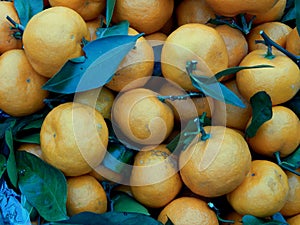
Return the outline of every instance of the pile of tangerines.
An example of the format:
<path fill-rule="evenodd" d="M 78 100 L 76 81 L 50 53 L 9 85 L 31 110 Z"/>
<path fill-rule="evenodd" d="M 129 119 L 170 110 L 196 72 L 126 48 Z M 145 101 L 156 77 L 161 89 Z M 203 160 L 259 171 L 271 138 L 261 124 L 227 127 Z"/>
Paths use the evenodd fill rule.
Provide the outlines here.
<path fill-rule="evenodd" d="M 229 0 L 224 1 L 210 0 L 155 0 L 151 1 L 129 0 L 116 0 L 111 20 L 111 27 L 124 21 L 129 21 L 128 35 L 145 34 L 136 41 L 135 46 L 123 59 L 112 77 L 104 86 L 74 93 L 73 100 L 56 105 L 46 116 L 40 128 L 40 144 L 23 143 L 16 148 L 30 152 L 62 172 L 67 180 L 67 208 L 68 217 L 86 211 L 102 214 L 109 210 L 109 201 L 101 182 L 108 181 L 150 210 L 154 211 L 155 218 L 162 223 L 212 225 L 221 223 L 208 203 L 222 197 L 229 209 L 223 217 L 240 225 L 244 215 L 252 215 L 259 218 L 268 218 L 280 211 L 290 225 L 300 224 L 300 176 L 276 165 L 274 153 L 279 152 L 281 157 L 290 156 L 300 145 L 300 125 L 299 116 L 284 104 L 296 96 L 300 88 L 300 77 L 299 64 L 282 52 L 263 43 L 262 30 L 277 44 L 295 56 L 300 56 L 300 39 L 297 28 L 281 22 L 287 4 L 286 0 L 267 0 L 255 1 Z M 106 23 L 105 10 L 109 1 L 101 0 L 44 0 L 44 9 L 32 17 L 21 32 L 21 38 L 15 38 L 16 28 L 7 20 L 7 16 L 20 25 L 20 20 L 13 1 L 0 1 L 0 110 L 12 117 L 21 117 L 33 115 L 47 107 L 44 100 L 54 94 L 42 87 L 60 71 L 67 61 L 84 55 L 83 45 L 98 39 L 97 33 Z M 190 78 L 186 62 L 195 62 L 192 72 L 200 76 L 211 77 L 228 67 L 266 65 L 272 67 L 241 70 L 218 80 L 242 101 L 243 107 L 228 103 L 208 95 L 201 94 Z M 255 118 L 252 112 L 251 98 L 262 90 L 269 95 L 272 106 L 272 117 L 261 125 L 254 136 L 246 137 L 244 132 Z M 111 127 L 118 142 L 135 151 L 131 164 L 122 165 L 123 171 L 115 172 L 104 161 L 108 155 L 107 148 L 113 143 Z M 229 25 L 224 18 L 237 18 L 241 15 L 252 27 L 247 31 Z M 202 126 L 196 132 L 182 132 L 191 121 Z M 169 143 L 179 136 L 188 143 L 171 149 Z M 202 127 L 203 114 L 211 122 Z M 95 80 L 101 76 L 101 68 L 96 68 Z M 159 75 L 153 75 L 159 65 Z M 192 134 L 196 134 L 191 139 L 185 138 Z"/>

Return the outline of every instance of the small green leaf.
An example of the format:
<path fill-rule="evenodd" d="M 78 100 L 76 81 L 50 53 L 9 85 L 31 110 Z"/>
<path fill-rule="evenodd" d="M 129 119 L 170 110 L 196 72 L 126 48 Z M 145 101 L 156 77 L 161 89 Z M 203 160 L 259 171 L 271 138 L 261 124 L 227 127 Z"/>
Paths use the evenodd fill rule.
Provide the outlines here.
<path fill-rule="evenodd" d="M 110 25 L 111 20 L 113 15 L 114 8 L 115 6 L 116 0 L 107 0 L 106 3 L 106 26 L 109 27 Z"/>
<path fill-rule="evenodd" d="M 295 0 L 295 4 L 296 18 L 296 24 L 299 37 L 300 35 L 300 0 Z"/>
<path fill-rule="evenodd" d="M 209 96 L 217 100 L 243 108 L 245 108 L 245 105 L 239 97 L 233 92 L 224 85 L 221 83 L 216 81 L 212 83 L 212 82 L 206 83 L 208 82 L 202 82 L 201 79 L 203 79 L 203 77 L 202 76 L 200 80 L 196 75 L 190 74 L 190 76 L 193 86 L 204 93 L 207 96 Z"/>
<path fill-rule="evenodd" d="M 66 212 L 66 208 L 67 188 L 65 176 L 62 173 L 62 172 L 46 163 L 44 161 L 32 154 L 24 151 L 17 151 L 16 154 L 17 167 L 19 172 L 19 178 L 18 185 L 21 192 L 26 198 L 31 205 L 36 208 L 40 215 L 45 219 L 49 221 L 58 221 L 63 220 L 68 218 Z"/>
<path fill-rule="evenodd" d="M 14 187 L 17 187 L 18 178 L 16 162 L 15 158 L 13 138 L 12 129 L 10 128 L 6 130 L 5 135 L 5 142 L 8 147 L 10 151 L 7 162 L 7 170 L 8 176 L 10 180 Z"/>
<path fill-rule="evenodd" d="M 242 70 L 248 69 L 265 68 L 273 68 L 273 66 L 269 65 L 256 65 L 254 66 L 242 66 L 232 67 L 221 71 L 214 75 L 216 76 L 213 77 L 209 79 L 212 80 L 218 80 L 222 77 L 229 75 L 234 74 Z"/>
<path fill-rule="evenodd" d="M 288 225 L 288 224 L 283 216 L 280 212 L 279 212 L 275 213 L 275 214 L 271 216 L 271 219 L 274 221 L 280 222 L 286 225 Z"/>
<path fill-rule="evenodd" d="M 32 0 L 28 1 L 20 0 L 14 0 L 14 5 L 18 14 L 20 21 L 21 24 L 25 27 L 32 16 L 42 11 L 44 6 L 43 1 L 44 0 Z"/>
<path fill-rule="evenodd" d="M 4 155 L 0 154 L 0 178 L 1 178 L 7 167 L 7 164 L 6 159 Z"/>
<path fill-rule="evenodd" d="M 56 75 L 53 76 L 43 87 L 43 89 L 55 92 L 68 94 L 88 90 L 102 86 L 110 80 L 116 71 L 121 61 L 134 46 L 136 41 L 142 34 L 139 34 L 134 36 L 124 35 L 110 36 L 95 40 L 86 44 L 83 48 L 86 55 L 86 60 L 82 63 L 74 63 L 69 60 Z"/>
<path fill-rule="evenodd" d="M 68 220 L 64 221 L 60 221 L 61 224 L 92 225 L 146 225 L 163 225 L 163 224 L 149 216 L 143 214 L 137 213 L 112 212 L 102 213 L 104 214 L 99 214 L 88 212 L 85 212 L 75 215 Z"/>
<path fill-rule="evenodd" d="M 261 125 L 272 118 L 272 104 L 270 96 L 264 91 L 260 91 L 253 95 L 250 99 L 250 103 L 252 107 L 252 117 L 250 125 L 247 128 L 245 132 L 246 137 L 250 137 L 248 138 L 254 137 L 257 131 Z"/>
<path fill-rule="evenodd" d="M 243 225 L 261 225 L 265 224 L 265 221 L 254 216 L 250 215 L 246 215 L 242 217 L 242 221 Z"/>
<path fill-rule="evenodd" d="M 96 32 L 97 38 L 101 38 L 110 36 L 119 35 L 128 35 L 129 22 L 127 21 L 122 21 L 120 23 L 110 27 L 102 28 L 98 28 Z"/>
<path fill-rule="evenodd" d="M 287 163 L 292 165 L 295 166 L 295 170 L 296 169 L 300 168 L 300 146 L 298 146 L 298 148 L 292 153 L 288 156 L 283 159 L 282 161 L 283 163 Z"/>
<path fill-rule="evenodd" d="M 40 144 L 40 134 L 38 131 L 37 133 L 33 133 L 25 136 L 19 137 L 15 137 L 14 140 L 18 142 L 29 143 L 36 144 Z"/>
<path fill-rule="evenodd" d="M 135 199 L 124 193 L 120 193 L 122 192 L 118 193 L 112 198 L 113 204 L 113 211 L 118 212 L 136 213 L 140 213 L 146 215 L 150 215 L 148 211 L 142 204 L 138 203 Z"/>
<path fill-rule="evenodd" d="M 102 162 L 102 165 L 111 170 L 117 173 L 122 173 L 124 166 L 131 162 L 133 160 L 134 152 L 133 150 L 126 148 L 123 144 L 117 143 L 109 143 L 107 151 L 108 151 L 104 158 Z"/>
<path fill-rule="evenodd" d="M 174 224 L 170 219 L 169 217 L 167 221 L 165 224 L 166 225 L 174 225 Z"/>

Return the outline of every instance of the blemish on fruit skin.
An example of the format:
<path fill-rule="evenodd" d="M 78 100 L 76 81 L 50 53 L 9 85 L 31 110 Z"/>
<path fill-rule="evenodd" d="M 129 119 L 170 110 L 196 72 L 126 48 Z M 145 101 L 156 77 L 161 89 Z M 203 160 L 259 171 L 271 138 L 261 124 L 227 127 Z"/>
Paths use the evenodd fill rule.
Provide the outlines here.
<path fill-rule="evenodd" d="M 255 176 L 255 173 L 252 173 L 251 176 Z"/>
<path fill-rule="evenodd" d="M 143 164 L 145 162 L 142 160 L 140 160 L 140 164 Z"/>
<path fill-rule="evenodd" d="M 56 133 L 55 134 L 54 132 L 53 137 L 56 138 Z"/>
<path fill-rule="evenodd" d="M 26 82 L 29 83 L 31 83 L 29 82 L 31 81 L 29 77 L 27 80 L 26 78 Z"/>

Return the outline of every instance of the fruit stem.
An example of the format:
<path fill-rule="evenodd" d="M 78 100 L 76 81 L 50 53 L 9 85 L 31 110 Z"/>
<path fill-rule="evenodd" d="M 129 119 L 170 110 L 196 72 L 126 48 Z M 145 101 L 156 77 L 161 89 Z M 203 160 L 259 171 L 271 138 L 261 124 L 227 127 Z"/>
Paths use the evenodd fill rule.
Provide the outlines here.
<path fill-rule="evenodd" d="M 204 122 L 207 113 L 205 112 L 203 112 L 201 116 L 199 117 L 201 118 L 198 118 L 200 126 L 201 140 L 204 141 L 205 141 L 210 138 L 210 134 L 205 132 L 205 131 L 203 127 L 205 120 Z"/>
<path fill-rule="evenodd" d="M 157 96 L 158 99 L 163 102 L 166 100 L 172 100 L 170 101 L 181 100 L 185 100 L 190 97 L 203 97 L 203 94 L 200 92 L 190 92 L 190 93 L 182 95 L 174 96 L 175 95 L 163 96 Z"/>
<path fill-rule="evenodd" d="M 275 152 L 274 155 L 277 161 L 277 164 L 284 169 L 299 176 L 300 176 L 300 173 L 295 170 L 296 167 L 292 164 L 285 162 L 282 161 L 280 156 L 280 152 L 278 151 L 279 152 Z"/>
<path fill-rule="evenodd" d="M 13 26 L 13 28 L 18 29 L 21 33 L 21 35 L 24 31 L 25 27 L 23 25 L 19 24 L 13 20 L 10 16 L 6 16 L 6 18 Z"/>
<path fill-rule="evenodd" d="M 296 63 L 300 69 L 300 57 L 295 55 L 288 51 L 284 48 L 275 42 L 262 30 L 261 29 L 260 34 L 264 40 L 263 43 L 269 47 L 269 46 L 274 47 L 278 50 L 284 54 Z M 259 41 L 258 42 L 259 44 Z"/>
<path fill-rule="evenodd" d="M 218 221 L 224 223 L 229 223 L 233 224 L 236 222 L 233 220 L 226 220 L 221 218 L 220 216 L 220 212 L 218 208 L 211 202 L 209 202 L 208 205 L 209 208 L 213 210 L 216 214 Z"/>

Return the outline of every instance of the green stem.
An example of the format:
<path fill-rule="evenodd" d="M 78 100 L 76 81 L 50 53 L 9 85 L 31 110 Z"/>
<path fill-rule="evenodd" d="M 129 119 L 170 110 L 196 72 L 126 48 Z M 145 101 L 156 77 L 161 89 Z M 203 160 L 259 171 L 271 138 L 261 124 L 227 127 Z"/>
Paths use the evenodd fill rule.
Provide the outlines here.
<path fill-rule="evenodd" d="M 6 19 L 12 24 L 15 29 L 18 29 L 22 34 L 24 31 L 25 27 L 23 25 L 19 24 L 13 20 L 10 16 L 6 16 Z"/>
<path fill-rule="evenodd" d="M 187 98 L 194 97 L 203 97 L 203 95 L 200 91 L 199 93 L 197 92 L 191 92 L 187 94 L 174 96 L 175 95 L 163 96 L 157 96 L 158 99 L 163 102 L 166 100 L 172 100 L 170 101 L 181 100 L 186 100 Z"/>
<path fill-rule="evenodd" d="M 298 172 L 294 169 L 295 167 L 295 166 L 291 164 L 285 163 L 281 161 L 280 152 L 278 151 L 279 152 L 275 152 L 274 155 L 276 159 L 278 165 L 284 169 L 299 176 L 300 176 L 300 173 Z"/>
<path fill-rule="evenodd" d="M 300 57 L 295 55 L 288 51 L 284 48 L 275 42 L 262 30 L 261 32 L 260 30 L 260 34 L 264 40 L 264 43 L 268 46 L 272 46 L 276 48 L 278 50 L 284 54 L 296 63 L 300 69 Z"/>
<path fill-rule="evenodd" d="M 218 221 L 222 222 L 223 223 L 229 223 L 233 224 L 236 222 L 233 220 L 226 220 L 221 218 L 220 216 L 220 212 L 218 208 L 216 207 L 215 206 L 212 202 L 209 202 L 208 204 L 209 208 L 213 210 L 216 214 Z"/>

